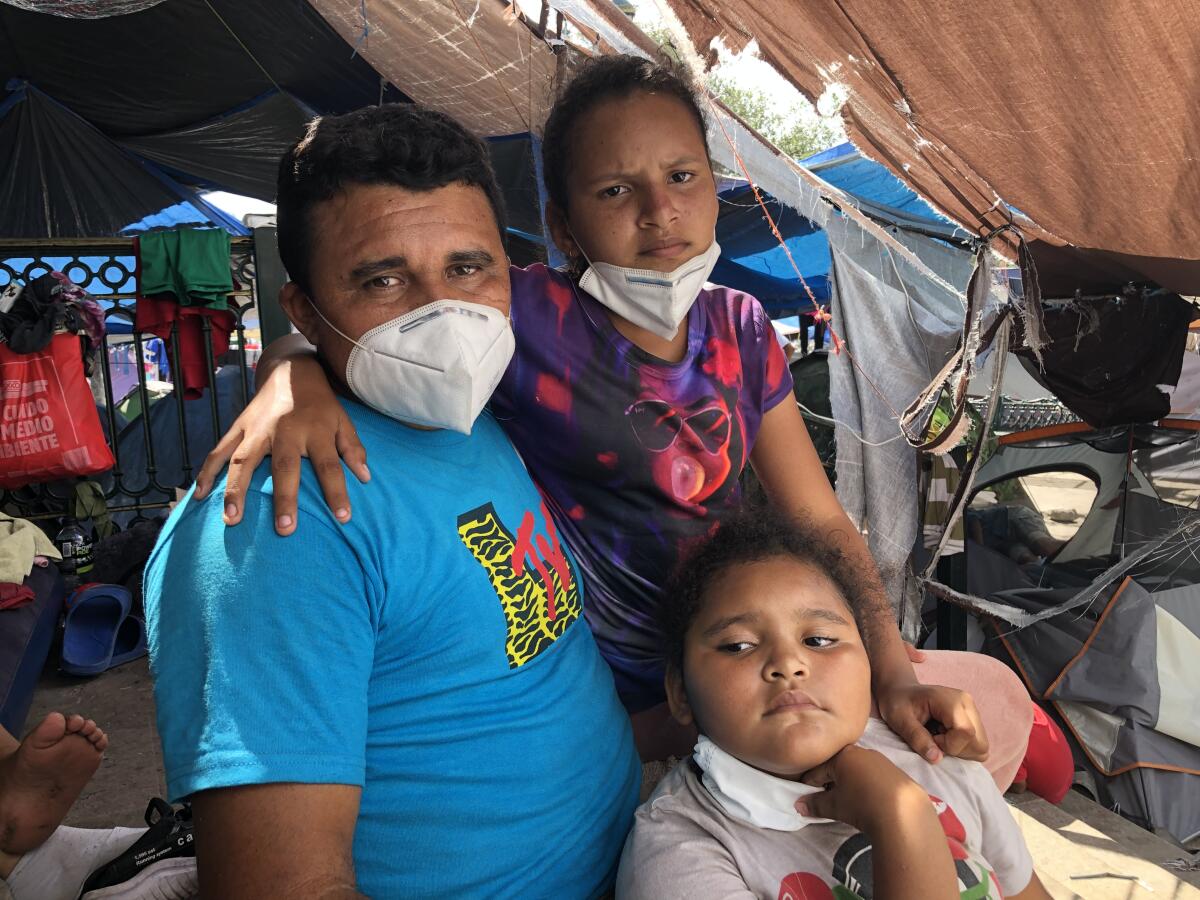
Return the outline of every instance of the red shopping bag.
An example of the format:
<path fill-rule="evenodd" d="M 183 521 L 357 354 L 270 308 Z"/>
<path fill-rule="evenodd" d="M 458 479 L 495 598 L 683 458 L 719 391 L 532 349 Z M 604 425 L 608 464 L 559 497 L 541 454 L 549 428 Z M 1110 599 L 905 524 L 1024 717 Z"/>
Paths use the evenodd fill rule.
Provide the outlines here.
<path fill-rule="evenodd" d="M 56 334 L 43 350 L 27 354 L 17 354 L 4 344 L 0 344 L 0 383 L 3 398 L 0 407 L 0 487 L 13 488 L 34 482 L 94 474 L 108 470 L 114 465 L 114 459 L 105 439 L 92 394 L 84 374 L 79 337 L 73 334 Z"/>

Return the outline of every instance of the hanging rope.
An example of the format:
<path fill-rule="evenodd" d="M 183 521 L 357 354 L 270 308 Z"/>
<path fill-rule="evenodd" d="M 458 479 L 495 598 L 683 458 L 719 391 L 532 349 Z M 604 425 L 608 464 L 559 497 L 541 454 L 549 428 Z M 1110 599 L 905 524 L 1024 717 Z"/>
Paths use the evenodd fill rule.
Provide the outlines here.
<path fill-rule="evenodd" d="M 370 26 L 367 13 L 366 0 L 360 0 L 360 14 L 362 25 L 360 36 L 353 46 L 351 57 L 352 61 L 357 55 L 360 48 L 367 41 L 370 31 Z"/>
<path fill-rule="evenodd" d="M 833 328 L 831 315 L 817 300 L 813 292 L 800 271 L 788 246 L 766 204 L 756 183 L 750 174 L 745 163 L 727 130 L 713 102 L 711 94 L 706 92 L 706 96 L 714 117 L 728 143 L 740 170 L 749 184 L 757 204 L 762 211 L 772 233 L 784 251 L 787 259 L 813 307 L 813 319 L 827 325 L 833 344 L 835 354 L 839 353 L 844 343 Z"/>
<path fill-rule="evenodd" d="M 208 0 L 204 0 L 205 4 L 213 14 L 217 18 L 246 54 L 254 63 L 278 92 L 283 93 L 283 89 L 275 80 L 268 71 L 220 14 L 216 10 Z"/>

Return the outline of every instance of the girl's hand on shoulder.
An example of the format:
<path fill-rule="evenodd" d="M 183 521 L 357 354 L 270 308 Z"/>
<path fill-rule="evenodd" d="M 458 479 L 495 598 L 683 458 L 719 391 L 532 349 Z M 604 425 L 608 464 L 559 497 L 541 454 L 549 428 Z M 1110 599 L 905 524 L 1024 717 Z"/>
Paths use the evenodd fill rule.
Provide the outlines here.
<path fill-rule="evenodd" d="M 881 753 L 855 745 L 848 745 L 829 760 L 804 774 L 804 783 L 825 789 L 819 793 L 802 798 L 795 805 L 800 814 L 841 821 L 869 835 L 902 824 L 906 818 L 932 808 L 927 792 Z"/>
<path fill-rule="evenodd" d="M 328 505 L 337 521 L 344 523 L 350 520 L 351 511 L 342 466 L 343 459 L 363 484 L 370 479 L 365 453 L 354 427 L 314 356 L 282 359 L 258 387 L 257 393 L 205 460 L 196 477 L 195 499 L 205 500 L 222 468 L 228 463 L 229 468 L 223 503 L 225 524 L 234 525 L 241 521 L 246 491 L 253 474 L 265 456 L 271 455 L 276 533 L 286 537 L 296 529 L 301 456 L 310 458 Z"/>
<path fill-rule="evenodd" d="M 986 759 L 989 747 L 987 736 L 972 697 L 963 691 L 939 685 L 928 685 L 913 681 L 876 686 L 875 695 L 881 717 L 914 751 L 933 764 L 939 762 L 944 755 L 979 761 Z"/>

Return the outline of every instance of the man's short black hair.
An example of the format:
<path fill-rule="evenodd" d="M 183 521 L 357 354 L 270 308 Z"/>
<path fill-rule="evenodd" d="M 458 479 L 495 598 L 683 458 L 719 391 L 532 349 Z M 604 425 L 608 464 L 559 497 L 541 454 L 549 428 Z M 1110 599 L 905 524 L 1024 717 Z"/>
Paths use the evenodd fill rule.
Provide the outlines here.
<path fill-rule="evenodd" d="M 502 199 L 485 144 L 449 115 L 414 104 L 387 104 L 360 109 L 340 116 L 317 117 L 310 122 L 305 135 L 282 157 L 277 182 L 277 228 L 280 257 L 290 277 L 311 295 L 309 264 L 312 209 L 351 185 L 391 184 L 412 191 L 428 191 L 456 183 L 482 188 L 492 208 L 501 236 L 505 231 Z"/>
<path fill-rule="evenodd" d="M 681 669 L 687 632 L 703 607 L 707 592 L 722 575 L 735 566 L 781 558 L 795 560 L 824 572 L 839 592 L 854 616 L 858 619 L 857 598 L 862 594 L 856 585 L 857 579 L 843 554 L 831 542 L 829 537 L 808 524 L 800 522 L 765 504 L 752 504 L 721 522 L 712 536 L 681 560 L 663 595 L 657 615 L 667 664 Z"/>

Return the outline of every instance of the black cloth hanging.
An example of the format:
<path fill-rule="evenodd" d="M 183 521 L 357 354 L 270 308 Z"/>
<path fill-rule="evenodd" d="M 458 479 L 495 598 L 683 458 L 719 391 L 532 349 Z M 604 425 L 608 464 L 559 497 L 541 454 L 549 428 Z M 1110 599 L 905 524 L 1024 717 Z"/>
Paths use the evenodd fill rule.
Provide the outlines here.
<path fill-rule="evenodd" d="M 1041 350 L 1044 366 L 1041 370 L 1028 348 L 1016 351 L 1027 371 L 1089 425 L 1100 428 L 1158 421 L 1170 413 L 1170 397 L 1157 386 L 1178 384 L 1189 324 L 1198 315 L 1197 308 L 1177 295 L 1162 292 L 1139 297 L 1087 298 L 1044 308 L 1045 329 L 1052 342 Z"/>

